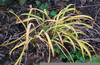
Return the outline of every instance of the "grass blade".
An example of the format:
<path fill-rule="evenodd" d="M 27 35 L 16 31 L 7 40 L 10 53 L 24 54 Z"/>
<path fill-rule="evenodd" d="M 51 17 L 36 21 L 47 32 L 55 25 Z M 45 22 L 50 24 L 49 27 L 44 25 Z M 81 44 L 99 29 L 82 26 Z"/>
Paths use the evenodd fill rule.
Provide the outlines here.
<path fill-rule="evenodd" d="M 52 43 L 48 34 L 45 32 L 46 38 L 47 36 L 48 43 L 52 51 L 52 54 L 54 58 L 54 52 Z"/>

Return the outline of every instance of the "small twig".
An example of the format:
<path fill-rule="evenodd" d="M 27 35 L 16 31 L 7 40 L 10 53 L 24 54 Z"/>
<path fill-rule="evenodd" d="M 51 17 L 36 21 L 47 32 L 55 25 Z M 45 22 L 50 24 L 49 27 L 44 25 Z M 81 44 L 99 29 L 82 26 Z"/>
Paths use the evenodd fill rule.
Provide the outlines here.
<path fill-rule="evenodd" d="M 97 39 L 90 38 L 86 39 L 80 39 L 85 41 L 92 40 L 98 42 L 100 42 L 100 39 Z"/>
<path fill-rule="evenodd" d="M 100 4 L 96 4 L 98 5 L 94 5 L 82 6 L 78 6 L 75 8 L 80 8 L 91 7 L 96 6 L 100 6 Z"/>
<path fill-rule="evenodd" d="M 89 33 L 93 38 L 93 35 L 90 30 L 86 28 L 87 32 L 89 32 Z"/>
<path fill-rule="evenodd" d="M 98 48 L 94 46 L 92 47 L 96 48 L 99 52 L 100 50 L 100 48 Z"/>
<path fill-rule="evenodd" d="M 94 30 L 100 35 L 100 34 L 95 28 Z"/>

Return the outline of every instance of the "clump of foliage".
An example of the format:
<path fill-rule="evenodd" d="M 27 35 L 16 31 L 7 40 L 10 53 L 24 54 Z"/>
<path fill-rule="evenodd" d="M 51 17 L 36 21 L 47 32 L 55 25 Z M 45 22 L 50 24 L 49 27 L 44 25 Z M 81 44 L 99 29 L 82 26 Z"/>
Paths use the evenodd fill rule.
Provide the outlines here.
<path fill-rule="evenodd" d="M 98 58 L 94 56 L 92 58 L 91 56 L 91 61 L 85 61 L 88 63 L 100 63 L 100 58 Z"/>
<path fill-rule="evenodd" d="M 95 57 L 93 56 L 91 57 L 91 61 L 87 61 L 86 57 L 86 53 L 84 53 L 84 58 L 82 55 L 82 51 L 81 50 L 75 51 L 77 50 L 72 49 L 72 54 L 71 55 L 73 59 L 75 62 L 76 63 L 100 63 L 100 59 L 99 61 L 100 58 Z M 66 57 L 63 53 L 61 56 L 63 59 L 69 59 L 67 60 L 72 61 L 71 57 L 68 55 L 67 58 Z"/>
<path fill-rule="evenodd" d="M 71 55 L 74 61 L 77 62 L 86 62 L 86 57 L 85 59 L 86 54 L 84 52 L 84 58 L 82 55 L 82 51 L 80 50 L 77 52 L 76 50 L 72 49 L 73 53 Z M 68 55 L 67 58 L 68 60 L 72 61 L 71 57 Z M 60 56 L 64 59 L 66 59 L 65 55 L 63 54 Z"/>
<path fill-rule="evenodd" d="M 19 63 L 17 62 L 21 63 L 22 56 L 25 54 L 25 50 L 28 50 L 29 45 L 28 47 L 30 41 L 36 42 L 35 41 L 35 40 L 40 39 L 43 43 L 47 45 L 48 48 L 49 46 L 49 57 L 48 62 L 50 62 L 50 56 L 51 56 L 50 54 L 52 53 L 53 58 L 55 54 L 54 51 L 54 44 L 59 47 L 61 51 L 65 56 L 67 59 L 67 56 L 62 49 L 62 47 L 67 51 L 69 55 L 72 60 L 73 63 L 74 61 L 73 55 L 71 55 L 69 51 L 65 48 L 64 43 L 66 43 L 67 45 L 67 43 L 72 45 L 75 51 L 76 48 L 81 50 L 82 52 L 82 59 L 84 56 L 84 52 L 85 50 L 88 55 L 89 55 L 91 61 L 91 54 L 89 50 L 86 45 L 87 45 L 94 51 L 95 55 L 96 53 L 93 47 L 88 43 L 79 39 L 78 38 L 78 34 L 82 34 L 84 35 L 86 34 L 74 28 L 73 25 L 84 25 L 84 26 L 92 28 L 93 27 L 89 25 L 81 22 L 81 19 L 85 19 L 91 21 L 92 24 L 93 20 L 90 16 L 84 15 L 79 15 L 79 14 L 76 9 L 75 6 L 75 5 L 71 4 L 70 4 L 65 8 L 63 9 L 57 14 L 52 18 L 48 15 L 46 9 L 44 8 L 48 6 L 49 5 L 45 4 L 41 6 L 40 9 L 35 8 L 31 8 L 29 12 L 29 13 L 24 13 L 19 16 L 14 13 L 15 12 L 10 11 L 8 12 L 12 13 L 18 18 L 16 23 L 18 23 L 16 24 L 22 23 L 25 28 L 26 32 L 25 34 L 24 34 L 19 38 L 13 41 L 6 44 L 4 44 L 0 45 L 1 46 L 9 45 L 12 44 L 17 41 L 21 39 L 23 39 L 26 41 L 20 42 L 10 51 L 10 56 L 13 51 L 19 47 L 22 47 L 23 45 L 23 49 L 21 53 L 19 58 L 17 60 L 15 64 L 16 65 Z M 33 11 L 33 10 L 36 11 L 42 12 L 43 13 L 43 17 L 41 17 L 30 13 Z M 36 21 L 38 24 L 36 27 L 34 23 L 30 23 L 29 21 L 32 20 L 36 20 Z M 27 15 L 29 17 L 25 18 L 27 19 L 21 20 L 20 16 L 25 16 Z M 31 33 L 34 32 L 34 36 L 30 36 L 30 32 Z M 79 22 L 75 22 L 75 20 L 79 20 Z M 27 25 L 24 24 L 24 22 L 27 22 Z M 70 12 L 71 10 L 71 13 L 69 14 L 66 12 Z M 40 28 L 39 32 L 37 32 L 38 30 L 38 28 Z M 35 44 L 33 43 L 32 43 L 34 48 Z M 71 6 L 74 6 L 73 8 L 69 7 Z M 77 14 L 77 15 L 75 14 L 76 12 Z M 33 26 L 33 28 L 30 27 Z M 59 53 L 59 51 L 56 52 Z M 38 45 L 37 43 L 36 45 Z"/>
<path fill-rule="evenodd" d="M 47 4 L 49 3 L 46 3 L 42 4 L 39 8 L 42 10 L 46 9 L 49 5 Z M 51 12 L 47 10 L 48 11 L 46 11 L 49 16 L 50 13 L 51 16 L 55 16 L 57 14 L 55 10 L 54 12 L 53 9 Z M 35 4 L 39 4 L 40 1 L 36 0 L 35 2 L 37 3 Z M 47 0 L 49 1 L 51 0 Z M 43 13 L 42 11 L 41 13 Z"/>

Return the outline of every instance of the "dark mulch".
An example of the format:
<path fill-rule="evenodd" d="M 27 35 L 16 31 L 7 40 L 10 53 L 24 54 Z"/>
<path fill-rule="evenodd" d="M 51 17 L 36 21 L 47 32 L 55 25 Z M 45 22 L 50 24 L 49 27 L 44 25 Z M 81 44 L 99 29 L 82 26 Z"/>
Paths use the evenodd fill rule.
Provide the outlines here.
<path fill-rule="evenodd" d="M 100 55 L 100 0 L 86 0 L 86 3 L 85 0 L 53 0 L 49 2 L 45 0 L 40 0 L 40 4 L 38 5 L 35 4 L 35 0 L 30 0 L 27 5 L 21 6 L 16 2 L 16 1 L 11 4 L 10 4 L 6 6 L 1 6 L 0 4 L 0 44 L 4 44 L 12 41 L 18 38 L 24 33 L 25 33 L 25 30 L 22 24 L 15 24 L 16 20 L 16 17 L 12 14 L 5 12 L 6 11 L 11 10 L 9 9 L 13 9 L 16 14 L 19 15 L 22 13 L 28 13 L 29 11 L 29 5 L 32 5 L 33 8 L 39 8 L 41 5 L 42 4 L 46 2 L 49 4 L 49 5 L 50 6 L 45 9 L 52 11 L 50 10 L 56 10 L 54 11 L 58 12 L 66 6 L 66 5 L 71 4 L 75 4 L 77 9 L 78 10 L 80 14 L 92 16 L 95 22 L 95 23 L 92 29 L 91 28 L 76 26 L 74 27 L 81 30 L 88 35 L 89 35 L 89 37 L 85 37 L 80 35 L 80 37 L 79 38 L 85 41 L 86 41 L 92 45 L 95 49 L 98 55 Z M 27 61 L 27 65 L 33 65 L 34 63 L 43 62 L 47 62 L 48 60 L 48 50 L 45 49 L 47 49 L 46 45 L 42 44 L 41 45 L 41 41 L 38 41 L 40 47 L 38 48 L 37 46 L 35 47 L 32 46 L 32 44 L 29 44 L 30 47 L 27 55 L 28 55 Z M 9 57 L 9 53 L 13 47 L 17 44 L 17 42 L 15 43 L 7 46 L 1 47 L 0 48 L 0 65 L 13 65 L 16 61 L 20 54 L 23 48 L 24 47 L 17 48 L 19 49 L 14 50 L 11 56 L 12 60 Z M 51 62 L 58 62 L 62 59 L 61 58 L 58 54 L 53 57 L 55 58 L 51 57 Z M 24 57 L 22 59 L 22 64 L 24 64 L 26 59 L 24 54 Z M 86 20 L 83 20 L 83 22 L 91 25 L 91 23 Z M 22 17 L 22 19 L 25 19 L 25 17 Z M 89 51 L 93 52 L 92 50 Z M 82 1 L 84 2 L 79 2 Z M 22 41 L 21 39 L 20 41 Z"/>

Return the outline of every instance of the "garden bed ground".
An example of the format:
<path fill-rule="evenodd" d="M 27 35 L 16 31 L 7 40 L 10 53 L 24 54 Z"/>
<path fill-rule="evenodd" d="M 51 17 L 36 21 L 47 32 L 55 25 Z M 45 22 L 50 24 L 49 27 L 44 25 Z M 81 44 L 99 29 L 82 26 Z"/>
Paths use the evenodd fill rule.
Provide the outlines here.
<path fill-rule="evenodd" d="M 16 24 L 16 17 L 12 14 L 6 12 L 4 12 L 9 10 L 11 9 L 18 15 L 20 15 L 22 13 L 28 13 L 30 8 L 29 4 L 30 6 L 31 4 L 33 8 L 39 8 L 42 4 L 47 3 L 48 3 L 49 6 L 46 9 L 50 11 L 54 10 L 54 11 L 58 12 L 69 4 L 74 4 L 76 5 L 76 9 L 78 10 L 80 14 L 92 16 L 95 22 L 95 23 L 92 29 L 91 28 L 83 27 L 85 26 L 78 27 L 76 26 L 74 27 L 81 30 L 89 36 L 90 37 L 84 37 L 82 36 L 78 37 L 82 40 L 86 41 L 92 45 L 95 49 L 98 55 L 100 55 L 100 0 L 86 0 L 87 1 L 84 4 L 80 2 L 81 0 L 53 0 L 49 2 L 46 0 L 40 0 L 40 3 L 37 5 L 35 2 L 35 0 L 30 0 L 26 5 L 22 6 L 19 5 L 16 1 L 11 4 L 10 4 L 6 6 L 1 6 L 0 4 L 0 44 L 4 44 L 14 40 L 18 38 L 24 33 L 25 33 L 25 32 L 24 28 L 22 24 Z M 35 63 L 42 62 L 47 62 L 48 54 L 46 46 L 47 45 L 41 44 L 40 40 L 39 43 L 38 41 L 40 47 L 38 48 L 36 47 L 32 47 L 31 43 L 30 46 L 28 53 L 28 58 L 27 65 L 31 65 Z M 12 61 L 9 57 L 9 53 L 13 47 L 14 47 L 17 42 L 15 43 L 7 46 L 1 47 L 0 48 L 0 65 L 13 65 L 19 56 L 21 51 L 22 51 L 22 47 L 18 48 L 19 49 L 14 50 L 13 54 L 11 55 Z M 61 57 L 56 55 L 53 59 L 53 57 L 51 57 L 51 62 L 59 62 L 61 61 Z M 22 64 L 26 63 L 25 62 L 25 55 L 22 60 Z M 84 23 L 91 24 L 91 23 L 86 20 L 83 20 Z M 22 17 L 22 19 L 25 19 L 25 17 Z M 92 54 L 92 52 L 94 51 L 90 50 Z M 45 54 L 44 56 L 43 58 L 43 54 Z M 39 15 L 38 11 L 37 14 Z M 83 0 L 84 2 L 85 0 Z M 22 41 L 21 39 L 20 41 Z"/>

